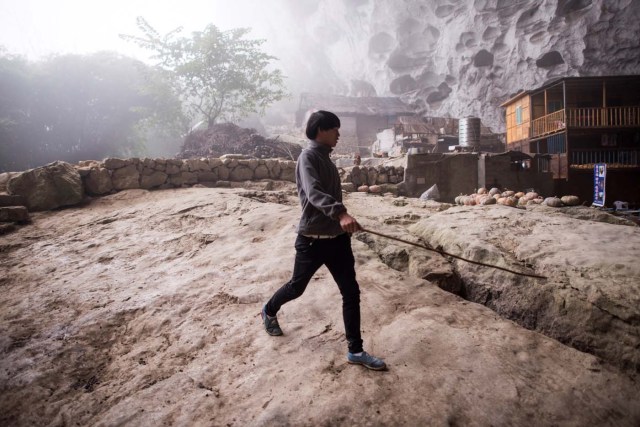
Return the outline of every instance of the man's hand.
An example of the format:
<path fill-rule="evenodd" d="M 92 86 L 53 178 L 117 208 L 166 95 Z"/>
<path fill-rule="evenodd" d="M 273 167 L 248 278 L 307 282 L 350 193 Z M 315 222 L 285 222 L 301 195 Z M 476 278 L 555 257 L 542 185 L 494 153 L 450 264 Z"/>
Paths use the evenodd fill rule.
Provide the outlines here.
<path fill-rule="evenodd" d="M 340 226 L 344 231 L 349 233 L 353 233 L 360 230 L 361 228 L 357 221 L 350 215 L 346 212 L 344 212 L 339 215 Z"/>

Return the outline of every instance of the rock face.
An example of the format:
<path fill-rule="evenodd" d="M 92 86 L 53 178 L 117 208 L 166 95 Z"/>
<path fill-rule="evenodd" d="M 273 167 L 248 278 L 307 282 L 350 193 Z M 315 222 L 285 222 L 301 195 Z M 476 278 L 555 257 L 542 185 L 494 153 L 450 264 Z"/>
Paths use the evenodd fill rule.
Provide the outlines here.
<path fill-rule="evenodd" d="M 640 74 L 640 44 L 636 35 L 640 32 L 640 2 L 631 0 L 612 1 L 598 0 L 525 0 L 516 2 L 505 0 L 444 0 L 428 2 L 417 0 L 328 0 L 312 7 L 291 7 L 291 13 L 297 20 L 301 52 L 311 44 L 322 47 L 316 56 L 305 55 L 305 70 L 294 73 L 287 70 L 288 75 L 312 75 L 315 81 L 340 93 L 356 96 L 401 96 L 429 115 L 461 117 L 472 115 L 479 117 L 495 131 L 504 130 L 503 111 L 498 105 L 520 90 L 532 89 L 555 77 L 570 76 Z"/>
<path fill-rule="evenodd" d="M 467 299 L 486 305 L 500 314 L 528 328 L 541 332 L 577 349 L 594 354 L 611 363 L 635 371 L 640 371 L 640 268 L 636 260 L 640 257 L 640 228 L 593 221 L 594 217 L 582 216 L 593 210 L 589 208 L 556 208 L 539 205 L 527 210 L 496 205 L 482 207 L 462 206 L 450 209 L 422 220 L 410 229 L 433 246 L 465 258 L 518 271 L 547 276 L 545 280 L 530 278 L 458 261 L 456 266 L 463 283 L 463 294 Z"/>
<path fill-rule="evenodd" d="M 83 185 L 80 175 L 73 166 L 65 162 L 58 161 L 45 166 L 26 171 L 10 179 L 7 184 L 8 194 L 22 196 L 29 211 L 38 211 L 54 209 L 59 207 L 73 205 L 79 203 L 84 197 Z"/>

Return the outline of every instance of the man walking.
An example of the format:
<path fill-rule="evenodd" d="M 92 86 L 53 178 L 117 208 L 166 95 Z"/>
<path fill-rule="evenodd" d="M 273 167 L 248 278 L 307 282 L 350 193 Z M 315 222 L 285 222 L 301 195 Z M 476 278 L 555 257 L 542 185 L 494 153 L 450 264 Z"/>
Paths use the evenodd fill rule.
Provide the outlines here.
<path fill-rule="evenodd" d="M 360 327 L 360 311 L 359 286 L 356 280 L 355 261 L 351 247 L 350 234 L 360 230 L 359 224 L 347 211 L 342 202 L 342 194 L 338 170 L 331 161 L 329 155 L 338 142 L 340 121 L 335 114 L 325 111 L 318 111 L 311 114 L 307 122 L 306 133 L 311 145 L 300 154 L 296 168 L 296 177 L 298 192 L 302 208 L 302 215 L 297 229 L 298 235 L 295 243 L 296 255 L 292 278 L 276 292 L 263 307 L 261 313 L 265 329 L 269 335 L 277 336 L 283 334 L 278 322 L 276 315 L 282 305 L 301 296 L 315 273 L 322 265 L 326 265 L 338 286 L 342 297 L 343 318 L 348 345 L 347 362 L 354 364 L 360 364 L 370 369 L 377 370 L 386 370 L 386 362 L 363 351 Z"/>

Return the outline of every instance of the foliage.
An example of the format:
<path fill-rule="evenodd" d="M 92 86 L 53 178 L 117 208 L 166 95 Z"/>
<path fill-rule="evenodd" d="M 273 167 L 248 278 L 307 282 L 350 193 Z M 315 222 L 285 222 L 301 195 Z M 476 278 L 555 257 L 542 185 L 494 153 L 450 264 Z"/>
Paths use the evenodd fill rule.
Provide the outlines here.
<path fill-rule="evenodd" d="M 250 30 L 243 28 L 222 31 L 213 25 L 209 25 L 201 32 L 193 32 L 191 37 L 177 37 L 181 27 L 161 37 L 142 17 L 138 17 L 137 24 L 143 36 L 120 35 L 123 39 L 131 41 L 146 49 L 154 51 L 158 66 L 172 74 L 174 87 L 184 103 L 187 115 L 195 122 L 203 120 L 211 127 L 220 119 L 232 121 L 245 117 L 252 112 L 263 113 L 266 107 L 286 96 L 283 84 L 283 75 L 279 69 L 268 70 L 275 57 L 268 55 L 260 50 L 264 40 L 252 40 L 244 38 Z"/>
<path fill-rule="evenodd" d="M 92 159 L 101 159 L 108 156 L 128 156 L 144 152 L 146 136 L 151 132 L 161 129 L 177 142 L 184 131 L 179 100 L 174 97 L 163 76 L 139 61 L 113 53 L 101 52 L 89 55 L 72 55 L 54 56 L 40 62 L 31 63 L 21 58 L 5 54 L 0 57 L 0 170 L 21 170 L 45 164 L 55 160 L 74 161 Z"/>

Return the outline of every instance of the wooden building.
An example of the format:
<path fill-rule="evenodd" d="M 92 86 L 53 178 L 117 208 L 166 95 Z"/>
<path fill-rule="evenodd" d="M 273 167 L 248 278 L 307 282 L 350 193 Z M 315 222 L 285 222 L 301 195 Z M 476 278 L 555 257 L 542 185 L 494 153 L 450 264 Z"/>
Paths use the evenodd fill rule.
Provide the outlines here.
<path fill-rule="evenodd" d="M 593 164 L 598 163 L 607 163 L 607 205 L 611 205 L 614 200 L 624 200 L 638 205 L 640 200 L 640 76 L 604 76 L 600 77 L 569 77 L 556 79 L 536 89 L 522 92 L 500 105 L 506 109 L 506 138 L 507 150 L 522 151 L 532 156 L 538 170 L 551 172 L 555 181 L 555 190 L 558 195 L 574 193 L 584 200 L 591 201 L 593 194 Z"/>
<path fill-rule="evenodd" d="M 363 156 L 371 156 L 371 146 L 376 140 L 377 133 L 385 129 L 392 128 L 399 116 L 410 116 L 415 114 L 412 107 L 402 102 L 399 98 L 391 97 L 349 97 L 345 96 L 311 93 L 303 93 L 300 97 L 300 102 L 296 115 L 296 126 L 303 126 L 310 113 L 317 110 L 324 110 L 334 112 L 341 119 L 340 142 L 336 148 L 336 153 L 343 154 L 352 154 L 357 153 Z"/>

